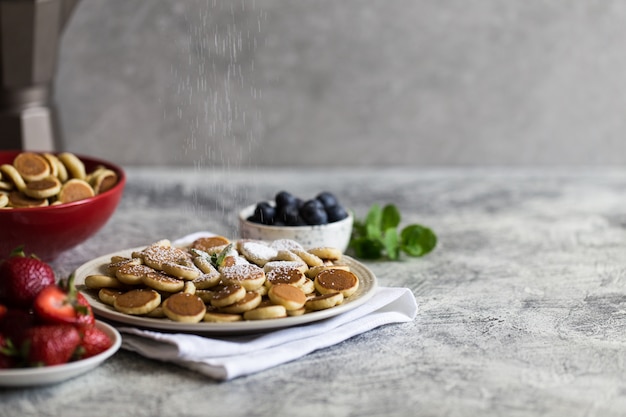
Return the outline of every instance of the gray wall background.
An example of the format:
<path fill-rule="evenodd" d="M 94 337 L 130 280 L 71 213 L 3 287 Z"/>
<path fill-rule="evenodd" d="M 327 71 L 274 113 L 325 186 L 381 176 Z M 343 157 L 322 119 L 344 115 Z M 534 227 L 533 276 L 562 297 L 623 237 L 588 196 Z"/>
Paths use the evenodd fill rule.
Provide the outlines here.
<path fill-rule="evenodd" d="M 82 0 L 64 34 L 55 88 L 65 133 L 65 148 L 78 153 L 95 155 L 124 164 L 140 165 L 251 166 L 462 166 L 491 165 L 524 166 L 602 166 L 626 163 L 626 1 L 544 0 L 504 1 L 430 0 L 254 0 Z"/>

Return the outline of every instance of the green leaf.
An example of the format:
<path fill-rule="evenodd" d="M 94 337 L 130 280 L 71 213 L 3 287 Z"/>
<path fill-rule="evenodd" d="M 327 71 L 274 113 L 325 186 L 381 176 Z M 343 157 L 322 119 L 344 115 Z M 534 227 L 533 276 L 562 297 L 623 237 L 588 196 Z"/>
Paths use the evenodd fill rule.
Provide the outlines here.
<path fill-rule="evenodd" d="M 430 229 L 421 225 L 414 224 L 406 227 L 400 232 L 400 243 L 402 250 L 410 256 L 419 257 L 431 252 L 435 247 L 437 243 L 437 238 L 433 231 Z"/>
<path fill-rule="evenodd" d="M 372 239 L 380 239 L 382 236 L 382 230 L 381 226 L 382 220 L 382 209 L 377 204 L 373 204 L 369 210 L 365 220 L 366 231 L 365 236 Z"/>
<path fill-rule="evenodd" d="M 215 254 L 211 256 L 211 261 L 215 267 L 219 269 L 223 262 L 226 257 L 231 250 L 233 246 L 232 242 L 222 250 L 219 254 Z"/>
<path fill-rule="evenodd" d="M 363 259 L 377 259 L 382 257 L 383 251 L 383 245 L 378 241 L 365 238 L 358 238 L 350 242 L 350 247 L 354 250 L 357 257 Z"/>
<path fill-rule="evenodd" d="M 385 247 L 386 253 L 389 259 L 394 260 L 398 259 L 400 253 L 399 238 L 396 227 L 391 227 L 386 229 L 384 234 L 383 243 Z"/>
<path fill-rule="evenodd" d="M 377 204 L 372 204 L 364 220 L 355 218 L 349 246 L 357 257 L 363 259 L 377 259 L 385 257 L 391 260 L 398 260 L 402 252 L 410 256 L 422 256 L 433 250 L 437 243 L 437 238 L 433 231 L 426 227 L 414 224 L 406 227 L 400 232 L 397 231 L 401 221 L 401 216 L 397 207 L 392 204 L 387 204 L 382 208 Z"/>
<path fill-rule="evenodd" d="M 382 211 L 381 222 L 381 230 L 387 231 L 391 228 L 396 229 L 399 225 L 401 220 L 401 216 L 398 209 L 395 205 L 389 204 L 384 207 Z"/>

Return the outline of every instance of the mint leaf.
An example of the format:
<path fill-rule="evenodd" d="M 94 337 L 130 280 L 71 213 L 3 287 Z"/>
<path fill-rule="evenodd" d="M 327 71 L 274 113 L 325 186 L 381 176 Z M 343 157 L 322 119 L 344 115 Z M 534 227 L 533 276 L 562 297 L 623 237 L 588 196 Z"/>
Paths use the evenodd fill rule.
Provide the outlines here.
<path fill-rule="evenodd" d="M 374 240 L 363 237 L 351 239 L 350 247 L 354 250 L 355 254 L 358 258 L 365 259 L 377 259 L 381 257 L 383 253 L 383 247 L 378 240 Z"/>
<path fill-rule="evenodd" d="M 382 230 L 381 226 L 382 220 L 382 211 L 379 205 L 374 204 L 370 209 L 365 220 L 365 224 L 366 230 L 365 236 L 370 239 L 380 239 L 382 235 Z"/>
<path fill-rule="evenodd" d="M 406 227 L 401 231 L 400 238 L 400 242 L 402 250 L 409 255 L 417 257 L 422 256 L 432 251 L 435 247 L 437 243 L 437 237 L 431 229 L 420 225 L 415 224 Z"/>
<path fill-rule="evenodd" d="M 382 211 L 381 221 L 380 228 L 385 231 L 389 230 L 391 228 L 397 228 L 400 223 L 401 219 L 400 213 L 398 209 L 395 205 L 389 204 L 384 207 Z"/>
<path fill-rule="evenodd" d="M 372 204 L 364 220 L 355 219 L 352 232 L 349 248 L 353 250 L 356 257 L 364 259 L 376 259 L 385 257 L 391 260 L 399 260 L 401 253 L 416 257 L 423 256 L 432 251 L 437 244 L 437 237 L 433 231 L 427 227 L 417 224 L 408 225 L 398 232 L 398 228 L 401 221 L 401 213 L 394 204 L 387 204 L 382 208 L 377 204 Z"/>
<path fill-rule="evenodd" d="M 399 242 L 399 238 L 396 227 L 392 227 L 387 229 L 386 229 L 383 237 L 383 241 L 387 255 L 390 259 L 395 260 L 399 258 L 400 250 Z"/>

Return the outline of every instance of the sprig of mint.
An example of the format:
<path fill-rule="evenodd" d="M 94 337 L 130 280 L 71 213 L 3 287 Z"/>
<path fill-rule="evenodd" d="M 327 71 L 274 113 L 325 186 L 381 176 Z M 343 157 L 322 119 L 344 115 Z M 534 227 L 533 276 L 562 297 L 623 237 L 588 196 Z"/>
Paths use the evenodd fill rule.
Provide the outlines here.
<path fill-rule="evenodd" d="M 379 204 L 373 204 L 369 210 L 365 219 L 356 219 L 354 223 L 349 247 L 354 250 L 356 257 L 363 259 L 377 259 L 386 257 L 390 260 L 398 260 L 402 253 L 414 257 L 421 257 L 432 251 L 437 243 L 437 236 L 430 228 L 417 224 L 412 224 L 400 229 L 401 215 L 397 207 L 392 204 L 388 204 L 381 208 Z"/>
<path fill-rule="evenodd" d="M 227 255 L 232 249 L 233 245 L 234 244 L 230 243 L 218 254 L 217 253 L 212 255 L 211 256 L 211 262 L 215 268 L 219 269 Z"/>

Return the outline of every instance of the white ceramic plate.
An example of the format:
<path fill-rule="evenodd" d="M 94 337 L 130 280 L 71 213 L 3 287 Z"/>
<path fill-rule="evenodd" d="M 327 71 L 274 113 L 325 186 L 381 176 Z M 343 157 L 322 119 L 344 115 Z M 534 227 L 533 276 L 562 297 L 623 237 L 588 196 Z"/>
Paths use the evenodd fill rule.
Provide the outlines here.
<path fill-rule="evenodd" d="M 211 323 L 207 322 L 193 323 L 182 323 L 163 318 L 153 318 L 129 315 L 118 312 L 112 307 L 100 301 L 96 292 L 85 287 L 84 283 L 87 276 L 94 274 L 105 274 L 104 268 L 114 255 L 130 257 L 133 251 L 142 250 L 144 247 L 120 251 L 99 257 L 80 266 L 75 272 L 75 283 L 78 289 L 83 293 L 90 303 L 95 314 L 100 317 L 120 323 L 137 327 L 160 330 L 199 333 L 254 333 L 289 327 L 308 323 L 332 317 L 351 310 L 365 303 L 373 296 L 377 283 L 375 275 L 364 265 L 350 257 L 344 256 L 343 260 L 358 277 L 360 282 L 357 292 L 348 298 L 340 305 L 329 309 L 313 312 L 298 316 L 267 320 L 243 321 L 228 323 Z"/>
<path fill-rule="evenodd" d="M 61 382 L 85 373 L 97 367 L 107 359 L 117 352 L 121 344 L 121 335 L 115 328 L 103 322 L 96 320 L 96 326 L 106 333 L 110 337 L 113 342 L 112 346 L 107 350 L 95 356 L 85 359 L 60 365 L 34 368 L 4 369 L 0 370 L 0 386 L 11 387 L 20 387 L 46 385 Z"/>

